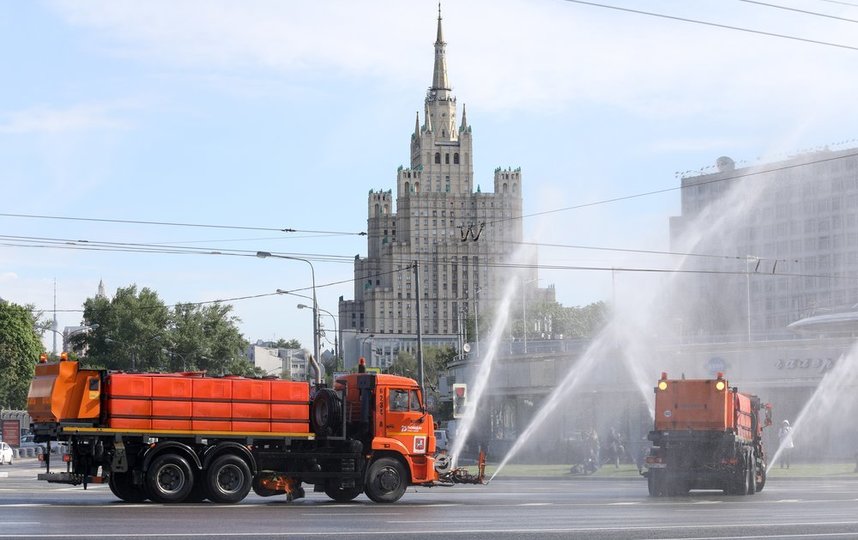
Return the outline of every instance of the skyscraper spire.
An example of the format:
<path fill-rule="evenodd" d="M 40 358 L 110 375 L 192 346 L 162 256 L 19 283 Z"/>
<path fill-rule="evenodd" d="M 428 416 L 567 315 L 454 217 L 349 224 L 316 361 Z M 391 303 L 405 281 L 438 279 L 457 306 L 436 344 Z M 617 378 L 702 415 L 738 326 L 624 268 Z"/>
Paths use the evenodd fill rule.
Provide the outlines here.
<path fill-rule="evenodd" d="M 415 126 L 415 130 L 414 134 L 415 136 L 419 136 L 420 131 L 419 120 L 419 111 L 416 112 Z"/>
<path fill-rule="evenodd" d="M 445 90 L 449 91 L 451 89 L 447 78 L 447 70 L 445 52 L 445 48 L 446 44 L 443 39 L 441 7 L 439 2 L 439 6 L 436 41 L 435 44 L 435 58 L 433 76 L 432 90 Z"/>
<path fill-rule="evenodd" d="M 466 108 L 465 104 L 463 104 L 462 113 L 462 120 L 461 124 L 460 131 L 464 131 L 468 128 L 467 124 L 466 113 Z"/>

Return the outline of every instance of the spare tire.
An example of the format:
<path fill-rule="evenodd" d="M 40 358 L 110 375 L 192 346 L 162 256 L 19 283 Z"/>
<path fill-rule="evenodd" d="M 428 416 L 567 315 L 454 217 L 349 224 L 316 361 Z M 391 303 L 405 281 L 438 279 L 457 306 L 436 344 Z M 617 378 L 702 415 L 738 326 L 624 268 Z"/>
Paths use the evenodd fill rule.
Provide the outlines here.
<path fill-rule="evenodd" d="M 339 396 L 334 390 L 327 388 L 323 388 L 318 390 L 311 405 L 310 418 L 310 427 L 316 435 L 322 437 L 332 435 L 339 432 L 342 422 L 342 415 L 341 402 Z"/>

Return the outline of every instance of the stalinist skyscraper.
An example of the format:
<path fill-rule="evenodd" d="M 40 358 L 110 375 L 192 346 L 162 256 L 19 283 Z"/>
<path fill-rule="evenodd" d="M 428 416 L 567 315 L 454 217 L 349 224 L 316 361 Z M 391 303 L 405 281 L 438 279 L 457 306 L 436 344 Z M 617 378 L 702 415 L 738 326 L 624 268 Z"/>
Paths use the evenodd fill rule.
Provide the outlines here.
<path fill-rule="evenodd" d="M 417 330 L 417 302 L 419 296 L 424 344 L 457 346 L 465 321 L 494 312 L 507 280 L 514 279 L 534 283 L 535 270 L 526 271 L 525 277 L 510 270 L 511 255 L 519 249 L 522 238 L 522 180 L 520 168 L 497 168 L 494 172 L 493 193 L 482 192 L 478 184 L 474 191 L 473 153 L 473 134 L 463 105 L 460 120 L 447 69 L 446 47 L 439 10 L 431 86 L 426 93 L 422 125 L 418 111 L 410 143 L 410 167 L 398 167 L 395 191 L 370 191 L 368 198 L 368 256 L 355 259 L 354 300 L 340 300 L 339 309 L 341 336 L 346 367 L 353 367 L 362 355 L 370 366 L 388 367 L 401 351 L 416 352 Z M 419 293 L 412 267 L 416 261 L 419 265 Z"/>

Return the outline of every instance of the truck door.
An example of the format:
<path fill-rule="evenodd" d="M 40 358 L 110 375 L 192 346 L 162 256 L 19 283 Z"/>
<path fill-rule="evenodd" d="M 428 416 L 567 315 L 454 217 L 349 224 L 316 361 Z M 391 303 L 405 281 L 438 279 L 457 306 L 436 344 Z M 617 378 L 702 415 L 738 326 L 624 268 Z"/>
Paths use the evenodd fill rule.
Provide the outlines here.
<path fill-rule="evenodd" d="M 387 388 L 387 406 L 385 428 L 386 436 L 398 440 L 413 454 L 426 454 L 429 430 L 433 426 L 428 426 L 426 421 L 427 415 L 424 413 L 420 394 L 418 389 L 397 388 Z"/>

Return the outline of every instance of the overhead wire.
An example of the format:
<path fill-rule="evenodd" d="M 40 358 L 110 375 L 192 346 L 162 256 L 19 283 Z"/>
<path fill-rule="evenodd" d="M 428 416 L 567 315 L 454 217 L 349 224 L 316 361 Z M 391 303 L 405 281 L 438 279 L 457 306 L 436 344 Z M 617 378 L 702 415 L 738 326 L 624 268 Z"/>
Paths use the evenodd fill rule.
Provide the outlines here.
<path fill-rule="evenodd" d="M 791 40 L 825 46 L 858 51 L 858 47 L 842 44 L 800 37 L 791 35 L 765 31 L 712 22 L 647 11 L 640 10 L 582 0 L 565 0 L 566 2 L 614 10 L 672 20 L 749 33 L 754 34 Z"/>
<path fill-rule="evenodd" d="M 816 16 L 826 18 L 843 21 L 845 22 L 858 23 L 858 20 L 831 15 L 822 13 L 785 6 L 763 2 L 756 0 L 738 0 L 741 2 L 758 5 L 771 8 L 794 12 Z"/>
<path fill-rule="evenodd" d="M 12 213 L 0 213 L 0 217 L 78 221 L 123 224 L 181 227 L 236 230 L 274 231 L 291 233 L 295 232 L 315 234 L 354 236 L 366 236 L 366 231 L 354 232 L 309 230 L 304 230 L 289 228 L 281 228 L 246 226 L 191 223 L 158 221 L 142 220 L 133 220 L 105 218 L 45 215 Z"/>

